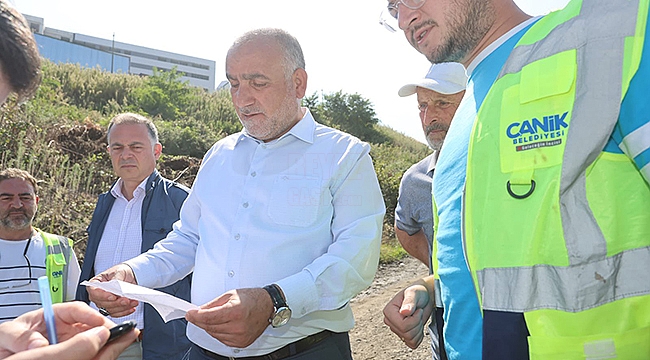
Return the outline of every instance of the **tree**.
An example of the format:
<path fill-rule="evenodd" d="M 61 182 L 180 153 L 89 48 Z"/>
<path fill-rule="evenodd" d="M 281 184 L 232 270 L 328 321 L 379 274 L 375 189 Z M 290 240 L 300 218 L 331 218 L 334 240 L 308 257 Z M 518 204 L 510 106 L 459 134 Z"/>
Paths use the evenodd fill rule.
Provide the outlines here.
<path fill-rule="evenodd" d="M 130 102 L 133 106 L 133 110 L 141 109 L 153 117 L 160 115 L 163 119 L 170 120 L 174 120 L 185 116 L 185 112 L 180 109 L 186 109 L 190 95 L 190 87 L 188 81 L 181 81 L 182 73 L 177 71 L 176 66 L 169 71 L 165 71 L 154 68 L 152 76 L 146 78 L 144 87 L 141 87 L 133 91 L 130 95 Z"/>
<path fill-rule="evenodd" d="M 365 141 L 377 143 L 385 141 L 385 137 L 374 128 L 379 121 L 374 110 L 372 103 L 358 94 L 346 94 L 341 91 L 335 93 L 324 95 L 322 102 L 318 102 L 318 95 L 315 93 L 311 96 L 304 99 L 303 103 L 311 106 L 313 114 L 316 120 L 324 124 L 349 133 L 356 136 Z"/>

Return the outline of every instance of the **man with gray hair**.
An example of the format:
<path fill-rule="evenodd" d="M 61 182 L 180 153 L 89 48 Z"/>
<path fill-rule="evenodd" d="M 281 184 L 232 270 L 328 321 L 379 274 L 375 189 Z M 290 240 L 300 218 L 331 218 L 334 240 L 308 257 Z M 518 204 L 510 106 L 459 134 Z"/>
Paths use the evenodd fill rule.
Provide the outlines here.
<path fill-rule="evenodd" d="M 432 195 L 432 179 L 438 155 L 454 115 L 464 94 L 467 78 L 464 66 L 459 63 L 448 62 L 432 65 L 426 77 L 407 84 L 400 88 L 398 94 L 403 97 L 417 94 L 418 108 L 422 127 L 428 144 L 434 152 L 409 168 L 404 174 L 400 184 L 399 195 L 395 213 L 395 233 L 401 245 L 409 254 L 428 266 L 430 275 L 434 270 L 432 264 L 433 228 Z M 443 316 L 442 301 L 436 301 L 437 310 L 433 313 L 429 328 L 434 359 L 446 359 L 443 345 L 442 330 Z"/>
<path fill-rule="evenodd" d="M 433 64 L 425 78 L 414 81 L 401 87 L 398 93 L 401 97 L 417 94 L 418 108 L 422 127 L 428 144 L 434 152 L 411 167 L 404 173 L 400 186 L 400 191 L 395 216 L 396 221 L 395 226 L 396 235 L 401 244 L 408 253 L 431 268 L 431 247 L 433 236 L 433 220 L 431 200 L 431 180 L 438 154 L 457 108 L 463 96 L 467 79 L 465 68 L 461 63 L 449 63 Z"/>
<path fill-rule="evenodd" d="M 116 264 L 136 256 L 150 249 L 170 231 L 173 223 L 179 219 L 179 211 L 189 191 L 185 186 L 162 177 L 154 167 L 162 152 L 162 146 L 159 142 L 157 129 L 151 120 L 138 114 L 125 113 L 115 116 L 110 122 L 107 132 L 108 150 L 114 171 L 119 177 L 108 192 L 100 195 L 88 230 L 88 241 L 80 281 L 87 280 Z M 147 304 L 140 304 L 134 313 L 125 317 L 118 314 L 112 314 L 99 306 L 99 311 L 116 322 L 135 320 L 140 330 L 140 339 L 125 350 L 119 359 L 165 359 L 182 357 L 190 345 L 185 335 L 186 322 L 183 318 L 165 323 L 153 307 Z M 189 301 L 191 278 L 190 274 L 159 290 Z M 84 285 L 77 288 L 77 299 L 90 302 Z"/>
<path fill-rule="evenodd" d="M 294 37 L 280 29 L 259 29 L 245 34 L 232 45 L 226 57 L 226 75 L 230 83 L 232 100 L 244 129 L 217 142 L 206 154 L 190 194 L 181 211 L 181 217 L 170 234 L 150 251 L 104 272 L 92 280 L 101 281 L 118 279 L 148 287 L 159 287 L 175 281 L 193 270 L 192 302 L 201 307 L 187 312 L 188 338 L 194 343 L 189 354 L 190 359 L 256 359 L 331 360 L 352 358 L 348 333 L 355 323 L 349 301 L 371 283 L 377 268 L 385 207 L 369 153 L 371 147 L 350 135 L 316 123 L 309 110 L 299 105 L 308 84 L 301 47 Z M 90 287 L 90 298 L 114 314 L 129 314 L 137 303 Z"/>

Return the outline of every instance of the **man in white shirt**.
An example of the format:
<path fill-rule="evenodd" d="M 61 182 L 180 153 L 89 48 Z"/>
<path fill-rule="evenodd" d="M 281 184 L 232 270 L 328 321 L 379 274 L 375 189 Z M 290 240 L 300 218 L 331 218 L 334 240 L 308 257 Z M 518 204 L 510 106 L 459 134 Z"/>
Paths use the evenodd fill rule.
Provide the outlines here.
<path fill-rule="evenodd" d="M 179 183 L 163 178 L 154 167 L 162 152 L 162 146 L 159 142 L 157 129 L 150 119 L 134 113 L 122 113 L 112 119 L 107 129 L 108 148 L 114 171 L 119 177 L 108 192 L 100 195 L 88 230 L 88 241 L 80 281 L 87 280 L 116 264 L 132 258 L 150 249 L 170 231 L 173 223 L 179 219 L 179 211 L 190 190 Z M 100 308 L 100 312 L 117 322 L 132 320 L 137 322 L 142 341 L 134 343 L 120 356 L 121 360 L 133 360 L 137 359 L 158 360 L 183 357 L 191 345 L 186 336 L 186 320 L 178 319 L 165 323 L 153 307 L 147 304 L 139 304 L 134 313 L 124 317 L 119 317 Z M 191 275 L 187 275 L 178 281 L 159 290 L 188 301 L 190 297 Z M 85 286 L 80 286 L 77 292 L 77 299 L 89 302 Z"/>
<path fill-rule="evenodd" d="M 72 247 L 72 241 L 62 236 L 47 233 L 33 227 L 33 220 L 37 212 L 39 199 L 37 195 L 38 188 L 36 179 L 29 173 L 20 169 L 8 168 L 0 171 L 0 305 L 0 322 L 11 320 L 29 311 L 41 308 L 41 301 L 37 279 L 42 276 L 48 275 L 53 303 L 73 300 L 80 271 L 78 262 Z"/>
<path fill-rule="evenodd" d="M 201 307 L 187 313 L 189 339 L 194 343 L 188 357 L 195 359 L 351 359 L 348 331 L 355 325 L 349 300 L 370 284 L 377 268 L 385 207 L 369 153 L 370 146 L 347 134 L 316 123 L 308 109 L 300 107 L 300 100 L 306 92 L 307 79 L 301 47 L 294 37 L 280 29 L 261 29 L 249 32 L 238 38 L 229 50 L 226 61 L 226 74 L 231 86 L 232 101 L 245 130 L 220 140 L 207 152 L 190 194 L 181 211 L 181 217 L 170 234 L 150 251 L 96 276 L 94 280 L 105 281 L 115 278 L 149 287 L 158 287 L 177 280 L 193 270 L 192 301 Z M 90 287 L 90 298 L 113 314 L 125 315 L 133 311 L 136 303 Z"/>

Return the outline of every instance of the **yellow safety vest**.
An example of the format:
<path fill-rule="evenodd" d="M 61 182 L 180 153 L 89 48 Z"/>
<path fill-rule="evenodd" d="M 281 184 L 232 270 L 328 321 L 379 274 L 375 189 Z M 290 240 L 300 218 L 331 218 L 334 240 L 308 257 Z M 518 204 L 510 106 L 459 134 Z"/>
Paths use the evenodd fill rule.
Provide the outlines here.
<path fill-rule="evenodd" d="M 50 287 L 50 291 L 52 299 L 52 303 L 60 303 L 64 301 L 66 297 L 67 273 L 67 265 L 70 260 L 73 249 L 73 244 L 72 240 L 58 235 L 48 233 L 38 230 L 43 240 L 47 250 L 46 261 L 46 271 Z"/>
<path fill-rule="evenodd" d="M 648 0 L 613 1 L 595 0 L 573 0 L 563 10 L 549 14 L 532 26 L 517 44 L 479 110 L 469 144 L 465 193 L 463 199 L 463 237 L 466 256 L 482 309 L 523 313 L 529 330 L 530 359 L 650 359 L 650 187 L 627 155 L 603 152 L 619 116 L 620 104 L 640 63 L 648 12 Z"/>

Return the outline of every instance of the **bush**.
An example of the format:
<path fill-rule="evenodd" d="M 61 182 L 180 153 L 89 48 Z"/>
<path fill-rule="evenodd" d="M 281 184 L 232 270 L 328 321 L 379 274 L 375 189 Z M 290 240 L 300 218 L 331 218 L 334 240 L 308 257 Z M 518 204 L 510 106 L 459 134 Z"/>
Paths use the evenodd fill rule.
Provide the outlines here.
<path fill-rule="evenodd" d="M 42 181 L 40 193 L 41 200 L 35 225 L 47 231 L 73 237 L 79 258 L 84 254 L 86 235 L 85 230 L 90 220 L 97 195 L 108 190 L 115 178 L 106 151 L 105 128 L 111 118 L 120 112 L 131 111 L 153 118 L 159 130 L 165 154 L 158 163 L 164 176 L 177 179 L 190 186 L 204 154 L 217 140 L 241 130 L 241 126 L 227 90 L 210 93 L 178 81 L 179 75 L 176 71 L 155 73 L 153 77 L 142 77 L 123 74 L 109 74 L 96 69 L 83 69 L 71 64 L 55 65 L 45 60 L 43 67 L 43 82 L 34 99 L 22 106 L 10 101 L 0 110 L 0 166 L 23 168 Z M 405 253 L 396 241 L 393 232 L 394 213 L 401 176 L 408 167 L 428 154 L 427 147 L 389 128 L 379 125 L 371 103 L 357 94 L 350 95 L 339 92 L 325 96 L 322 104 L 316 95 L 306 98 L 303 103 L 309 106 L 317 120 L 348 132 L 372 144 L 371 153 L 387 209 L 384 225 L 383 260 L 403 257 Z"/>

